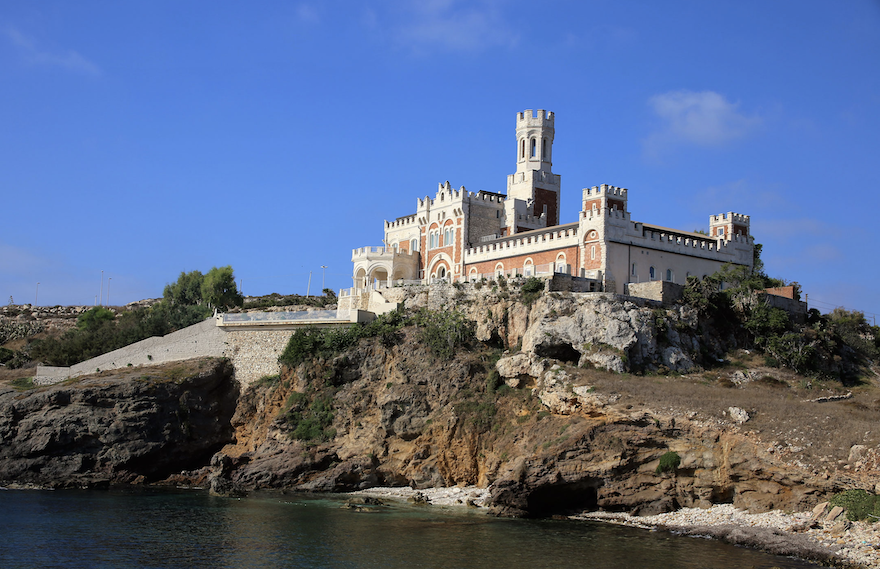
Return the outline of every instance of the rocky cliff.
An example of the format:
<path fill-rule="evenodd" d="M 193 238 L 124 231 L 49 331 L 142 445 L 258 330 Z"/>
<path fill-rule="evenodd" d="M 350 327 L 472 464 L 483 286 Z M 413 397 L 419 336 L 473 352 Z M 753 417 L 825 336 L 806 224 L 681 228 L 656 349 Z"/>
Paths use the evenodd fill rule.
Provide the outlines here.
<path fill-rule="evenodd" d="M 727 503 L 757 511 L 773 508 L 804 509 L 830 493 L 853 486 L 872 489 L 878 466 L 877 436 L 866 433 L 880 416 L 875 391 L 867 390 L 858 407 L 836 409 L 800 401 L 808 388 L 793 380 L 768 378 L 733 365 L 708 371 L 735 342 L 685 306 L 667 307 L 600 294 L 545 293 L 531 296 L 510 285 L 492 287 L 422 287 L 383 292 L 391 302 L 404 302 L 409 309 L 460 310 L 476 323 L 475 339 L 447 359 L 431 352 L 422 330 L 414 325 L 364 340 L 331 356 L 313 358 L 239 391 L 225 364 L 217 363 L 174 379 L 140 379 L 143 370 L 23 393 L 0 392 L 0 434 L 4 443 L 0 479 L 42 483 L 85 478 L 117 482 L 158 479 L 201 466 L 200 470 L 172 476 L 171 481 L 208 482 L 219 493 L 274 487 L 316 491 L 344 491 L 379 485 L 438 486 L 473 484 L 491 488 L 494 511 L 501 515 L 543 515 L 575 509 L 594 508 L 649 514 L 687 506 Z M 831 421 L 850 438 L 832 439 L 825 421 Z M 859 463 L 846 463 L 851 446 L 863 448 Z M 793 416 L 799 421 L 787 431 L 778 427 Z M 820 435 L 804 435 L 804 425 L 818 427 Z M 751 416 L 752 429 L 737 424 Z"/>
<path fill-rule="evenodd" d="M 147 369 L 133 369 L 124 373 L 105 373 L 48 387 L 23 391 L 4 386 L 0 390 L 0 481 L 6 484 L 32 484 L 51 487 L 82 486 L 157 481 L 182 470 L 203 467 L 220 447 L 232 440 L 231 417 L 235 409 L 238 391 L 230 366 L 224 361 L 201 360 Z"/>

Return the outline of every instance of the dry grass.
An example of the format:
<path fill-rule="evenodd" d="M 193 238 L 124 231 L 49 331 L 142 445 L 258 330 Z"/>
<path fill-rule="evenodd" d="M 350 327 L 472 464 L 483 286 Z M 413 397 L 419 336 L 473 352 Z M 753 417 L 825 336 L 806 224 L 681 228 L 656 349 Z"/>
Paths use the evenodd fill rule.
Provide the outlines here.
<path fill-rule="evenodd" d="M 733 423 L 724 413 L 731 406 L 745 409 L 752 418 L 740 427 L 743 432 L 750 432 L 778 450 L 820 470 L 826 467 L 837 467 L 847 460 L 850 448 L 854 445 L 880 446 L 880 390 L 875 383 L 867 382 L 852 389 L 853 398 L 841 401 L 818 403 L 808 401 L 826 396 L 849 392 L 837 382 L 812 380 L 785 370 L 761 367 L 758 359 L 744 355 L 742 360 L 726 367 L 680 376 L 638 376 L 583 369 L 572 372 L 582 384 L 593 385 L 598 393 L 619 396 L 616 405 L 645 407 L 657 413 L 681 417 L 692 415 L 695 420 L 708 423 Z M 759 379 L 737 387 L 730 379 L 734 372 L 744 369 L 758 372 Z"/>

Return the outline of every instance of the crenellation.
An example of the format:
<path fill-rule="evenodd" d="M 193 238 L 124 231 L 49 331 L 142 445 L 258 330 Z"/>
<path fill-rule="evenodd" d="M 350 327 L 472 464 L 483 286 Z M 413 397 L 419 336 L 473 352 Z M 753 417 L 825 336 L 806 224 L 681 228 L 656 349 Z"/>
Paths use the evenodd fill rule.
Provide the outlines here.
<path fill-rule="evenodd" d="M 550 169 L 555 128 L 555 114 L 541 109 L 516 113 L 516 171 L 507 176 L 507 194 L 484 191 L 470 192 L 463 186 L 455 190 L 448 181 L 439 183 L 436 195 L 417 199 L 417 213 L 385 222 L 385 247 L 355 249 L 354 291 L 389 280 L 424 279 L 424 283 L 437 279 L 461 278 L 472 273 L 493 273 L 496 266 L 538 259 L 570 274 L 596 275 L 605 291 L 624 293 L 628 283 L 649 280 L 671 280 L 682 285 L 686 276 L 710 274 L 726 262 L 751 266 L 753 242 L 749 234 L 750 216 L 733 212 L 710 215 L 709 234 L 705 235 L 632 221 L 628 206 L 628 189 L 608 184 L 582 188 L 582 207 L 576 222 L 559 226 L 561 177 Z"/>

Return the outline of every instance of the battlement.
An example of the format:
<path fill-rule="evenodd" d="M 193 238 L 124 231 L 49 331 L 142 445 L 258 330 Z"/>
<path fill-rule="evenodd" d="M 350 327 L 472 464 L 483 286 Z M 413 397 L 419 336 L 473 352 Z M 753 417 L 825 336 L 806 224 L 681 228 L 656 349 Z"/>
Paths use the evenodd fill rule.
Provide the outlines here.
<path fill-rule="evenodd" d="M 547 111 L 540 109 L 533 113 L 532 109 L 527 109 L 526 111 L 517 113 L 517 128 L 528 127 L 532 126 L 537 127 L 554 127 L 554 113 L 551 111 Z"/>
<path fill-rule="evenodd" d="M 412 225 L 417 224 L 417 217 L 416 213 L 411 215 L 399 217 L 395 220 L 390 222 L 386 220 L 385 225 L 386 230 L 392 228 L 397 228 L 406 227 Z"/>
<path fill-rule="evenodd" d="M 466 262 L 477 262 L 498 257 L 535 253 L 543 251 L 577 244 L 579 228 L 577 223 L 562 225 L 549 228 L 543 228 L 487 240 L 480 239 L 480 244 L 467 248 L 465 252 Z"/>
<path fill-rule="evenodd" d="M 550 186 L 560 186 L 560 175 L 541 170 L 529 170 L 508 175 L 508 188 L 515 184 L 530 183 L 540 184 Z"/>
<path fill-rule="evenodd" d="M 505 195 L 492 192 L 482 191 L 474 193 L 469 193 L 468 196 L 473 200 L 478 200 L 486 202 L 502 203 L 508 198 Z"/>
<path fill-rule="evenodd" d="M 750 216 L 731 212 L 725 213 L 710 216 L 710 224 L 713 225 L 731 222 L 748 226 L 750 222 Z"/>
<path fill-rule="evenodd" d="M 600 197 L 604 195 L 608 197 L 613 197 L 625 200 L 627 199 L 627 189 L 613 186 L 606 184 L 583 189 L 583 199 Z"/>

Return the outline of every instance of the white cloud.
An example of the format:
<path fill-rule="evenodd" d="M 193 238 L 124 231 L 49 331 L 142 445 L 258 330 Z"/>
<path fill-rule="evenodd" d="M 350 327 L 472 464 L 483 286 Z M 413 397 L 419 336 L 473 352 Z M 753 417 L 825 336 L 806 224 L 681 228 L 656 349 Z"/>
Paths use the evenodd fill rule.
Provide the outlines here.
<path fill-rule="evenodd" d="M 727 101 L 723 95 L 712 91 L 697 92 L 682 90 L 669 92 L 651 97 L 648 102 L 661 122 L 660 128 L 645 139 L 645 148 L 649 153 L 656 154 L 662 149 L 671 145 L 690 144 L 701 146 L 718 146 L 746 136 L 760 126 L 762 121 L 760 117 L 747 115 L 738 110 L 738 104 Z"/>
<path fill-rule="evenodd" d="M 63 68 L 69 71 L 91 75 L 101 75 L 101 71 L 98 66 L 75 51 L 71 50 L 53 52 L 40 47 L 34 39 L 13 28 L 3 29 L 3 34 L 19 51 L 24 61 L 29 64 Z"/>
<path fill-rule="evenodd" d="M 508 47 L 516 44 L 519 38 L 512 26 L 505 21 L 500 12 L 491 1 L 469 2 L 461 2 L 457 0 L 415 0 L 402 3 L 398 12 L 402 17 L 392 31 L 396 42 L 417 52 L 438 51 L 475 51 L 495 46 Z"/>

